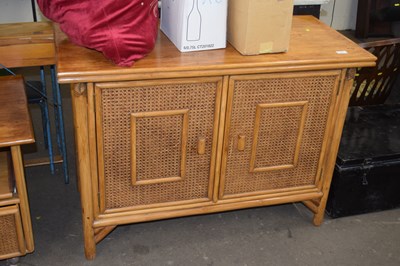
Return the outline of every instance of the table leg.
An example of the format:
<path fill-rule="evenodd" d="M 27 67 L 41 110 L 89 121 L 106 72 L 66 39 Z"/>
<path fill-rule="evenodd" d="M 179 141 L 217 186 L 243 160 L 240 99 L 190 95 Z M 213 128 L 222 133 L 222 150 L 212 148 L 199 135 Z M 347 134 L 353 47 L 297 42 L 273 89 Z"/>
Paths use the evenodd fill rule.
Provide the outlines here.
<path fill-rule="evenodd" d="M 45 142 L 47 142 L 47 146 L 49 155 L 50 168 L 51 174 L 54 174 L 55 170 L 54 161 L 54 157 L 53 153 L 51 136 L 50 121 L 49 117 L 48 108 L 44 108 L 44 110 L 43 119 L 46 121 L 42 121 L 45 123 L 45 127 L 43 131 Z M 46 87 L 45 75 L 44 71 L 44 67 L 40 67 L 40 77 L 42 85 L 42 93 L 47 96 Z M 48 100 L 46 100 L 46 105 L 48 105 Z"/>
<path fill-rule="evenodd" d="M 60 94 L 60 90 L 56 75 L 55 67 L 54 65 L 50 67 L 51 73 L 52 84 L 53 96 L 54 106 L 56 125 L 57 144 L 63 159 L 62 166 L 63 166 L 64 178 L 65 183 L 68 184 L 69 182 L 69 175 L 68 170 L 67 155 L 65 139 L 65 135 L 63 118 L 62 103 L 62 99 Z"/>
<path fill-rule="evenodd" d="M 26 242 L 26 248 L 28 252 L 32 252 L 34 249 L 34 245 L 32 227 L 30 215 L 29 205 L 26 187 L 23 162 L 21 152 L 20 146 L 11 146 L 12 161 L 16 183 L 17 191 L 20 202 L 19 206 L 21 211 L 21 217 L 23 225 L 23 229 Z"/>

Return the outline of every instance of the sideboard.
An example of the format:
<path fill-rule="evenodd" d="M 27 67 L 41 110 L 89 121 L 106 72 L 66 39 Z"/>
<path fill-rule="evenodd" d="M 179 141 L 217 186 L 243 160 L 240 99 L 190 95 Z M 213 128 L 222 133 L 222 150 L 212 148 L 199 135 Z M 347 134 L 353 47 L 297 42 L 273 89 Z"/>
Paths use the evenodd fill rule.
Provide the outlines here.
<path fill-rule="evenodd" d="M 294 16 L 290 48 L 288 53 L 253 56 L 242 56 L 228 44 L 226 49 L 181 54 L 161 32 L 153 52 L 130 68 L 122 68 L 114 65 L 97 52 L 74 45 L 56 27 L 58 82 L 71 84 L 74 126 L 86 257 L 93 260 L 97 244 L 118 225 L 183 216 L 302 201 L 314 214 L 314 224 L 318 226 L 322 222 L 333 170 L 356 67 L 374 66 L 375 57 L 327 26 L 310 16 Z"/>

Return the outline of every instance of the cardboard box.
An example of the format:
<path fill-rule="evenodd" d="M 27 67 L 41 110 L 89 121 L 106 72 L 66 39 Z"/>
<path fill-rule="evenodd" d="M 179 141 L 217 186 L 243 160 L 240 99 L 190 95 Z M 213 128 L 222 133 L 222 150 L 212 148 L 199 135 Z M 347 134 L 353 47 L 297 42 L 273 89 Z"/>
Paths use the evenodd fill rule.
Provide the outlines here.
<path fill-rule="evenodd" d="M 226 48 L 227 14 L 227 0 L 161 0 L 161 29 L 176 46 L 182 52 L 197 51 L 204 50 Z"/>
<path fill-rule="evenodd" d="M 253 55 L 267 53 L 273 53 L 284 52 L 288 51 L 293 13 L 293 0 L 229 0 L 228 23 L 228 40 L 242 55 Z"/>

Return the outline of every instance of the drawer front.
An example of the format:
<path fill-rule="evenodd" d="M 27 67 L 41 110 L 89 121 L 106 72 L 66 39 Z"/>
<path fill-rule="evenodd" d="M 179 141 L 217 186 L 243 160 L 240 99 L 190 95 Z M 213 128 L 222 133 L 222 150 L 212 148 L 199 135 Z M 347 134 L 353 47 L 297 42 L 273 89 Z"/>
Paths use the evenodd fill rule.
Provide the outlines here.
<path fill-rule="evenodd" d="M 211 201 L 214 175 L 215 144 L 218 127 L 219 105 L 223 79 L 209 78 L 204 79 L 168 80 L 153 82 L 140 82 L 97 84 L 95 91 L 99 165 L 100 211 L 117 211 L 121 208 L 137 208 L 157 206 L 162 203 L 167 205 L 182 203 L 186 201 Z"/>
<path fill-rule="evenodd" d="M 0 207 L 0 259 L 5 259 L 23 255 L 25 254 L 25 247 L 22 228 L 21 220 L 18 208 L 15 204 L 14 206 Z"/>
<path fill-rule="evenodd" d="M 270 191 L 317 185 L 316 181 L 323 158 L 323 145 L 326 138 L 326 131 L 340 77 L 339 70 L 313 73 L 255 75 L 232 77 L 229 86 L 228 105 L 227 110 L 228 114 L 225 137 L 220 194 L 220 198 L 235 197 L 239 195 L 263 193 Z"/>

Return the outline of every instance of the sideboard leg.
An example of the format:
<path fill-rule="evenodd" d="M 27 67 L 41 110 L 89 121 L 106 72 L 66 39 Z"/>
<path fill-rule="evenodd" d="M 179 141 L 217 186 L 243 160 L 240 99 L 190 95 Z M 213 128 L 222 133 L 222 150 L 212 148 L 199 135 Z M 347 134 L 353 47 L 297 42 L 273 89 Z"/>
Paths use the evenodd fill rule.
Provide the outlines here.
<path fill-rule="evenodd" d="M 318 207 L 317 213 L 314 214 L 313 220 L 313 224 L 316 226 L 320 226 L 322 224 L 324 217 L 326 203 L 326 200 L 324 200 L 325 202 L 323 205 L 322 203 L 323 199 L 321 199 L 320 205 Z M 324 206 L 321 206 L 322 205 Z"/>
<path fill-rule="evenodd" d="M 333 130 L 332 138 L 330 140 L 330 145 L 327 158 L 325 163 L 324 172 L 324 182 L 322 185 L 322 191 L 323 195 L 319 202 L 317 210 L 313 220 L 314 225 L 318 226 L 322 224 L 325 212 L 325 208 L 327 203 L 329 191 L 332 179 L 334 168 L 339 147 L 342 133 L 347 111 L 350 98 L 350 92 L 353 85 L 354 77 L 355 73 L 355 69 L 347 69 L 342 71 L 342 76 L 343 83 L 339 85 L 338 92 L 338 96 L 336 102 L 335 108 L 336 118 L 332 123 L 331 130 Z"/>
<path fill-rule="evenodd" d="M 87 259 L 91 260 L 95 258 L 96 252 L 95 234 L 93 226 L 94 212 L 92 197 L 92 177 L 90 169 L 89 135 L 88 128 L 88 103 L 86 86 L 82 84 L 71 85 L 71 95 L 73 99 L 72 104 L 74 116 L 74 126 L 77 157 L 77 166 L 79 178 L 79 183 L 82 213 L 82 220 L 84 237 L 85 253 Z"/>

